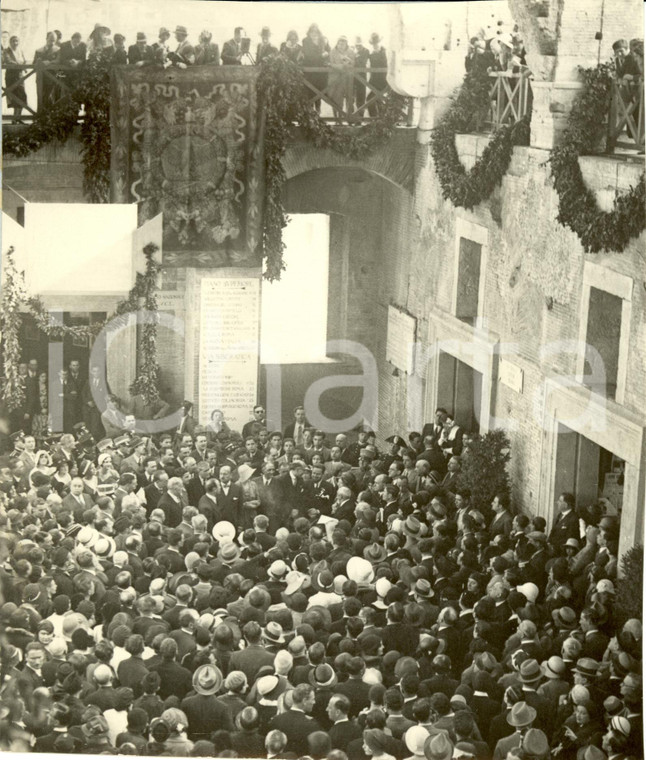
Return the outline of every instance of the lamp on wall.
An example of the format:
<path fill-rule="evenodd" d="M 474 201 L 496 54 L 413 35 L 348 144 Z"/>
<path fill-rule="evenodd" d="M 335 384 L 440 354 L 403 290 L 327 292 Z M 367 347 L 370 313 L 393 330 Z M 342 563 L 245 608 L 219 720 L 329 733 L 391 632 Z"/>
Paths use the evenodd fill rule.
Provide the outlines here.
<path fill-rule="evenodd" d="M 392 372 L 392 376 L 395 377 L 399 377 L 400 375 L 400 373 L 399 368 L 395 367 L 394 367 Z"/>

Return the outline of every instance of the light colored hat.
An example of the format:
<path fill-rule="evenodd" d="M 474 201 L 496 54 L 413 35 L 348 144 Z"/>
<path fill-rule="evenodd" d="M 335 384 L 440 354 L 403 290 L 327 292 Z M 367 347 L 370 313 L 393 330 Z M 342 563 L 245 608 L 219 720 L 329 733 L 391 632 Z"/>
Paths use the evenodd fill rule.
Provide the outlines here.
<path fill-rule="evenodd" d="M 596 587 L 596 591 L 599 593 L 604 593 L 615 594 L 615 589 L 614 585 L 611 580 L 607 579 L 602 579 L 597 582 Z"/>
<path fill-rule="evenodd" d="M 523 584 L 516 587 L 516 589 L 519 593 L 523 594 L 530 603 L 535 603 L 539 593 L 539 590 L 535 583 L 528 582 Z"/>
<path fill-rule="evenodd" d="M 561 679 L 565 673 L 566 669 L 565 663 L 560 656 L 552 656 L 541 664 L 541 669 L 545 677 L 552 679 Z"/>
<path fill-rule="evenodd" d="M 429 735 L 425 741 L 424 752 L 427 760 L 451 760 L 453 753 L 453 745 L 444 732 L 433 735 Z"/>
<path fill-rule="evenodd" d="M 222 686 L 223 677 L 221 671 L 214 665 L 208 663 L 198 667 L 193 676 L 193 688 L 198 694 L 205 695 L 211 695 L 216 693 Z"/>
<path fill-rule="evenodd" d="M 287 573 L 285 580 L 287 583 L 284 593 L 289 596 L 297 592 L 303 585 L 306 579 L 306 575 L 296 570 L 292 570 Z"/>
<path fill-rule="evenodd" d="M 386 578 L 383 577 L 378 579 L 375 585 L 375 589 L 378 595 L 383 599 L 392 588 L 392 583 Z"/>
<path fill-rule="evenodd" d="M 348 578 L 356 583 L 372 583 L 375 577 L 375 572 L 370 562 L 362 557 L 352 557 L 349 559 L 345 570 L 348 575 Z"/>
<path fill-rule="evenodd" d="M 236 534 L 236 530 L 232 523 L 225 521 L 220 521 L 213 526 L 212 533 L 213 536 L 220 544 L 234 541 Z"/>
<path fill-rule="evenodd" d="M 266 696 L 272 692 L 278 685 L 279 681 L 278 677 L 274 675 L 267 675 L 260 677 L 256 683 L 256 687 L 257 691 L 260 696 Z"/>
<path fill-rule="evenodd" d="M 534 708 L 521 701 L 513 705 L 507 719 L 508 724 L 515 727 L 522 727 L 530 725 L 535 719 L 537 714 Z"/>
<path fill-rule="evenodd" d="M 405 733 L 404 738 L 405 743 L 409 751 L 416 755 L 423 755 L 425 742 L 429 736 L 429 732 L 422 726 L 411 726 Z"/>
<path fill-rule="evenodd" d="M 85 548 L 92 548 L 99 538 L 98 532 L 93 528 L 89 526 L 83 526 L 76 536 L 77 541 Z"/>
<path fill-rule="evenodd" d="M 286 564 L 283 560 L 275 560 L 270 566 L 267 572 L 270 576 L 276 580 L 282 580 L 286 576 L 288 572 L 288 568 Z"/>

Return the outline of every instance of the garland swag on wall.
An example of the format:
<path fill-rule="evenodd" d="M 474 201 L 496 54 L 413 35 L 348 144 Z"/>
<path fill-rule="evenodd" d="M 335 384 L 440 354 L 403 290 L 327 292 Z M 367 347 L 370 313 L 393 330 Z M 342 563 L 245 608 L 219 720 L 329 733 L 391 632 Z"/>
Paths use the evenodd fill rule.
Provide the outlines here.
<path fill-rule="evenodd" d="M 511 159 L 514 145 L 527 145 L 529 141 L 529 116 L 525 117 L 519 121 L 499 128 L 471 170 L 467 172 L 460 160 L 455 141 L 455 134 L 476 131 L 490 104 L 489 96 L 491 81 L 487 74 L 467 73 L 458 93 L 447 112 L 432 131 L 430 145 L 436 171 L 444 197 L 454 205 L 470 209 L 488 198 L 501 181 L 508 169 Z"/>
<path fill-rule="evenodd" d="M 579 69 L 585 85 L 573 104 L 561 145 L 552 150 L 549 161 L 555 189 L 559 197 L 559 212 L 557 218 L 562 225 L 570 228 L 577 234 L 585 251 L 594 253 L 602 251 L 623 251 L 631 239 L 639 236 L 646 226 L 646 203 L 645 180 L 643 172 L 635 187 L 615 198 L 613 210 L 605 213 L 599 209 L 594 192 L 586 186 L 578 160 L 580 155 L 593 155 L 602 152 L 606 128 L 606 118 L 609 108 L 614 68 L 613 63 L 602 63 L 596 67 Z"/>
<path fill-rule="evenodd" d="M 352 159 L 362 158 L 372 152 L 393 135 L 396 126 L 404 117 L 405 99 L 392 92 L 388 92 L 380 117 L 363 126 L 349 131 L 335 129 L 322 120 L 309 101 L 309 91 L 304 83 L 303 75 L 296 65 L 281 56 L 264 59 L 257 85 L 259 100 L 262 106 L 265 122 L 264 142 L 265 160 L 265 189 L 263 235 L 263 248 L 266 261 L 264 277 L 271 281 L 280 279 L 281 273 L 285 268 L 283 257 L 282 229 L 287 225 L 287 219 L 282 200 L 283 187 L 286 177 L 282 161 L 294 122 L 302 128 L 308 138 L 317 148 L 330 149 Z"/>
<path fill-rule="evenodd" d="M 24 389 L 18 375 L 18 366 L 21 361 L 19 336 L 23 311 L 27 311 L 34 319 L 37 325 L 49 338 L 60 340 L 67 336 L 78 338 L 95 337 L 109 322 L 115 327 L 119 327 L 119 320 L 125 323 L 127 315 L 138 312 L 141 308 L 155 315 L 158 310 L 156 290 L 160 266 L 154 257 L 159 248 L 152 243 L 145 246 L 143 250 L 146 261 L 145 273 L 137 273 L 135 282 L 127 298 L 118 303 L 114 315 L 104 321 L 87 326 L 68 326 L 53 321 L 50 314 L 39 297 L 27 298 L 24 282 L 24 273 L 16 270 L 13 246 L 3 255 L 3 283 L 2 312 L 0 316 L 0 328 L 2 335 L 2 356 L 6 381 L 2 393 L 2 398 L 10 412 L 21 407 L 25 399 Z M 149 405 L 159 400 L 159 365 L 157 359 L 157 320 L 144 324 L 138 351 L 138 361 L 137 374 L 129 389 L 132 395 L 141 394 Z"/>
<path fill-rule="evenodd" d="M 78 125 L 79 111 L 84 108 L 85 114 L 80 130 L 82 159 L 84 170 L 84 192 L 91 203 L 109 203 L 110 177 L 110 57 L 98 56 L 88 60 L 75 76 L 74 88 L 71 94 L 47 108 L 39 111 L 33 123 L 23 130 L 15 132 L 4 130 L 2 143 L 4 154 L 24 157 L 53 141 L 64 142 L 71 136 Z"/>

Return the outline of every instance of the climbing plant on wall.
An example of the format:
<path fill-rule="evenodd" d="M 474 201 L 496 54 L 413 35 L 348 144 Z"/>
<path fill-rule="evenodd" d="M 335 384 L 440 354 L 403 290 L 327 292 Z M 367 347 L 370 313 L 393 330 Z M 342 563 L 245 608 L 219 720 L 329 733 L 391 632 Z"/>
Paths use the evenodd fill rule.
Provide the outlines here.
<path fill-rule="evenodd" d="M 28 297 L 25 290 L 24 273 L 16 269 L 13 246 L 3 256 L 2 312 L 0 316 L 1 345 L 5 382 L 2 392 L 2 399 L 10 412 L 20 408 L 25 401 L 25 392 L 18 373 L 21 356 L 19 336 L 23 313 L 28 313 L 33 317 L 37 326 L 51 339 L 60 340 L 67 336 L 78 338 L 94 337 L 104 329 L 109 322 L 115 328 L 119 319 L 143 309 L 154 316 L 144 323 L 138 354 L 138 365 L 137 374 L 130 387 L 131 395 L 141 394 L 149 405 L 159 400 L 159 365 L 157 359 L 157 322 L 155 318 L 158 308 L 156 293 L 160 266 L 154 257 L 159 248 L 152 243 L 145 246 L 143 250 L 146 262 L 145 272 L 136 274 L 135 283 L 126 298 L 117 305 L 114 315 L 106 320 L 89 326 L 68 326 L 54 320 L 39 297 Z"/>
<path fill-rule="evenodd" d="M 576 233 L 586 251 L 595 253 L 601 251 L 623 251 L 631 239 L 640 235 L 646 225 L 646 204 L 645 181 L 643 172 L 638 183 L 627 192 L 616 197 L 612 211 L 604 212 L 598 206 L 594 192 L 586 186 L 578 160 L 581 155 L 597 154 L 603 151 L 606 131 L 606 118 L 609 108 L 614 70 L 613 63 L 602 63 L 594 68 L 579 68 L 583 82 L 583 89 L 576 99 L 568 118 L 568 123 L 560 145 L 552 150 L 549 161 L 555 189 L 559 197 L 558 221 Z"/>
<path fill-rule="evenodd" d="M 489 110 L 491 81 L 488 74 L 468 72 L 461 87 L 448 110 L 433 130 L 431 136 L 431 151 L 443 196 L 454 205 L 470 209 L 487 199 L 500 183 L 510 164 L 514 145 L 526 145 L 529 141 L 529 116 L 525 117 L 519 121 L 499 128 L 471 170 L 467 171 L 461 162 L 455 143 L 456 134 L 478 130 Z"/>

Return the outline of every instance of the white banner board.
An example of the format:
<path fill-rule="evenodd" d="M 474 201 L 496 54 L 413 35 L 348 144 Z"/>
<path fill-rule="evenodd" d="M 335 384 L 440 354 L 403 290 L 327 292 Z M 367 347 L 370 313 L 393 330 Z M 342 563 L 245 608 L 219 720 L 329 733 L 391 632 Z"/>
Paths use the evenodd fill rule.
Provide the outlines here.
<path fill-rule="evenodd" d="M 214 409 L 221 409 L 230 428 L 240 430 L 249 419 L 250 410 L 256 404 L 258 375 L 259 343 L 260 278 L 238 277 L 209 277 L 201 280 L 200 315 L 199 391 L 199 424 L 207 424 Z"/>
<path fill-rule="evenodd" d="M 389 305 L 388 310 L 387 342 L 386 349 L 386 359 L 392 363 L 398 369 L 412 375 L 414 371 L 414 346 L 416 338 L 416 319 L 396 307 Z"/>

